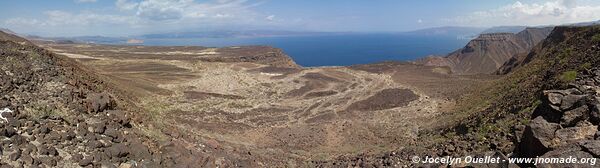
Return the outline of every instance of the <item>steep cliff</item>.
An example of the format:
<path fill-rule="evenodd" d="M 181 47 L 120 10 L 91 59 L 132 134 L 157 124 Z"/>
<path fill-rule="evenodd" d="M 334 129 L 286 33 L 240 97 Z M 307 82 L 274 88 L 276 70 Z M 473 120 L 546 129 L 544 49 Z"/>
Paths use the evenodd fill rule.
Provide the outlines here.
<path fill-rule="evenodd" d="M 516 34 L 510 33 L 494 33 L 482 34 L 477 38 L 472 40 L 463 48 L 451 53 L 444 57 L 428 57 L 416 61 L 416 63 L 433 66 L 447 66 L 451 68 L 453 73 L 460 74 L 489 74 L 494 72 L 503 65 L 507 61 L 519 54 L 526 53 L 534 47 L 539 42 L 545 38 L 553 28 L 526 28 L 526 29 Z"/>

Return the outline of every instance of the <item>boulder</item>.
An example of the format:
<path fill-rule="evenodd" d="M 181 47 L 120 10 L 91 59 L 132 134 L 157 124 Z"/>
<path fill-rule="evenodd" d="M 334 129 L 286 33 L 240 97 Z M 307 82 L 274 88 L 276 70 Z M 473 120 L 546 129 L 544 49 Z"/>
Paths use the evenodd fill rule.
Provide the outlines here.
<path fill-rule="evenodd" d="M 560 124 L 564 127 L 570 127 L 574 126 L 579 122 L 587 119 L 588 117 L 588 106 L 584 105 L 577 108 L 564 112 L 564 114 L 562 118 L 561 119 Z"/>
<path fill-rule="evenodd" d="M 111 110 L 107 111 L 108 116 L 114 121 L 120 124 L 124 125 L 128 125 L 130 121 L 129 117 L 126 116 L 125 112 L 118 110 Z"/>
<path fill-rule="evenodd" d="M 594 136 L 597 131 L 597 127 L 598 126 L 589 124 L 590 125 L 575 127 L 570 127 L 562 129 L 557 130 L 555 134 L 556 136 L 557 142 L 560 142 L 560 144 L 567 144 L 576 142 L 582 140 L 589 139 L 593 139 Z"/>
<path fill-rule="evenodd" d="M 584 99 L 587 96 L 585 95 L 575 95 L 569 94 L 571 95 L 566 95 L 562 100 L 560 107 L 561 110 L 568 110 L 577 107 L 582 104 Z"/>
<path fill-rule="evenodd" d="M 78 162 L 82 159 L 83 159 L 83 155 L 78 153 L 73 155 L 72 156 L 73 161 Z"/>
<path fill-rule="evenodd" d="M 78 162 L 79 166 L 83 166 L 81 167 L 87 166 L 91 164 L 92 164 L 93 158 L 94 157 L 88 156 L 86 157 L 85 157 Z"/>
<path fill-rule="evenodd" d="M 9 160 L 14 161 L 15 161 L 20 158 L 21 154 L 22 153 L 20 149 L 16 149 L 14 152 L 9 155 Z"/>
<path fill-rule="evenodd" d="M 590 109 L 590 121 L 591 123 L 596 125 L 600 125 L 600 100 L 597 99 L 599 98 L 594 98 L 594 99 L 591 104 Z"/>
<path fill-rule="evenodd" d="M 25 165 L 29 165 L 33 164 L 33 158 L 29 155 L 22 155 L 24 156 L 20 156 L 22 157 L 19 159 L 23 161 Z"/>
<path fill-rule="evenodd" d="M 101 112 L 108 109 L 111 109 L 113 105 L 109 94 L 105 93 L 95 93 L 93 94 L 89 94 L 85 100 L 88 113 L 94 113 Z"/>
<path fill-rule="evenodd" d="M 600 156 L 600 140 L 587 140 L 589 141 L 585 141 L 579 142 L 579 145 L 586 151 L 593 155 L 594 157 L 599 158 Z"/>
<path fill-rule="evenodd" d="M 119 135 L 119 133 L 116 128 L 109 127 L 108 126 L 104 132 L 104 135 L 108 135 L 107 136 L 112 138 L 114 139 L 118 137 Z"/>
<path fill-rule="evenodd" d="M 94 140 L 90 140 L 92 141 L 88 141 L 86 145 L 88 147 L 92 149 L 100 148 L 104 146 L 103 145 L 101 142 Z"/>
<path fill-rule="evenodd" d="M 564 96 L 562 94 L 553 92 L 547 92 L 549 93 L 545 93 L 548 100 L 551 104 L 556 105 L 560 105 Z"/>
<path fill-rule="evenodd" d="M 10 126 L 5 126 L 5 128 L 1 129 L 0 130 L 0 136 L 9 137 L 11 137 L 16 134 L 17 130 L 16 132 L 16 129 Z"/>
<path fill-rule="evenodd" d="M 146 146 L 139 142 L 133 142 L 127 147 L 130 149 L 130 153 L 133 158 L 143 159 L 146 158 L 150 158 L 151 156 L 151 154 L 147 146 Z"/>
<path fill-rule="evenodd" d="M 92 132 L 100 134 L 104 133 L 105 129 L 105 127 L 106 123 L 104 122 L 98 122 L 100 123 L 93 124 L 93 128 Z"/>
<path fill-rule="evenodd" d="M 57 165 L 57 160 L 53 157 L 42 157 L 44 158 L 40 158 L 42 163 L 43 164 L 47 166 L 48 167 L 56 167 Z"/>
<path fill-rule="evenodd" d="M 112 158 L 123 157 L 128 155 L 129 153 L 127 146 L 124 145 L 120 143 L 116 144 L 115 144 L 110 147 L 105 149 L 105 154 Z"/>
<path fill-rule="evenodd" d="M 70 130 L 68 131 L 64 132 L 66 133 L 61 134 L 61 140 L 64 141 L 69 141 L 75 138 L 76 136 L 75 132 Z"/>
<path fill-rule="evenodd" d="M 563 115 L 563 113 L 560 109 L 560 107 L 553 105 L 549 103 L 542 103 L 542 104 L 536 107 L 532 115 L 533 118 L 536 118 L 540 116 L 547 121 L 556 123 L 560 122 L 561 119 Z"/>
<path fill-rule="evenodd" d="M 555 131 L 560 127 L 559 124 L 547 122 L 544 118 L 540 116 L 535 118 L 525 129 L 524 133 L 518 148 L 521 153 L 522 157 L 534 157 L 539 156 L 547 152 L 553 144 L 553 140 L 555 136 Z"/>
<path fill-rule="evenodd" d="M 50 132 L 50 130 L 46 125 L 42 125 L 39 129 L 39 133 L 44 134 L 46 134 Z"/>

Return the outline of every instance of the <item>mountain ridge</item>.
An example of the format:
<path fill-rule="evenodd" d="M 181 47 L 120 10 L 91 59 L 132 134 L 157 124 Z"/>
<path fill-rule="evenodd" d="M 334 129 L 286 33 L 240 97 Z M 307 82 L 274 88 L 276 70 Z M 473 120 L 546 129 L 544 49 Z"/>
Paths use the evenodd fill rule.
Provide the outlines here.
<path fill-rule="evenodd" d="M 553 28 L 549 27 L 547 28 L 528 28 L 516 34 L 512 33 L 488 33 L 479 35 L 478 37 L 470 41 L 466 46 L 451 53 L 443 57 L 426 57 L 415 61 L 415 63 L 431 66 L 447 66 L 451 68 L 453 73 L 460 74 L 489 74 L 494 72 L 499 68 L 507 61 L 518 54 L 527 52 L 540 41 L 544 39 L 550 32 Z"/>

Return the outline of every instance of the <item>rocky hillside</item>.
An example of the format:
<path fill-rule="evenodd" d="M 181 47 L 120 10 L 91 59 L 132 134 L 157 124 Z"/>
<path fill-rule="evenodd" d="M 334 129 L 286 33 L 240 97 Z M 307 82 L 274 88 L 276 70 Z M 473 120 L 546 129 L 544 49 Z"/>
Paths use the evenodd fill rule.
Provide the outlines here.
<path fill-rule="evenodd" d="M 31 42 L 27 40 L 16 35 L 17 34 L 7 29 L 4 29 L 0 28 L 0 40 L 4 40 L 16 42 L 22 44 L 31 44 Z"/>
<path fill-rule="evenodd" d="M 173 165 L 174 160 L 151 146 L 152 142 L 137 134 L 136 122 L 132 118 L 132 113 L 127 112 L 129 104 L 126 97 L 104 80 L 104 78 L 93 73 L 72 60 L 29 44 L 23 39 L 0 32 L 0 138 L 0 166 L 5 167 L 92 167 L 140 166 L 157 167 Z"/>
<path fill-rule="evenodd" d="M 450 139 L 448 144 L 441 143 L 435 148 L 452 155 L 459 155 L 477 151 L 482 152 L 492 150 L 500 151 L 508 156 L 559 155 L 560 152 L 548 152 L 554 150 L 561 150 L 568 145 L 576 143 L 584 143 L 579 140 L 590 140 L 594 138 L 597 122 L 594 117 L 597 105 L 598 91 L 598 67 L 600 63 L 600 37 L 600 27 L 556 27 L 548 37 L 528 55 L 529 61 L 489 86 L 481 88 L 480 92 L 463 100 L 458 110 L 457 115 L 449 118 L 455 118 L 458 123 L 449 134 L 445 134 L 443 139 Z M 546 140 L 541 141 L 539 136 L 548 136 Z M 550 139 L 558 143 L 548 144 Z M 557 131 L 546 131 L 555 127 Z M 541 131 L 551 132 L 554 134 L 545 134 Z M 538 153 L 526 152 L 532 150 Z"/>
<path fill-rule="evenodd" d="M 510 33 L 494 33 L 482 34 L 477 38 L 470 41 L 465 47 L 454 52 L 444 57 L 428 57 L 416 61 L 417 63 L 432 66 L 447 66 L 451 68 L 453 73 L 460 74 L 489 74 L 494 72 L 499 68 L 507 61 L 516 55 L 529 52 L 536 44 L 544 39 L 550 32 L 553 28 L 526 28 L 526 29 L 516 34 Z"/>
<path fill-rule="evenodd" d="M 575 82 L 570 83 L 569 89 L 557 90 L 544 90 L 540 105 L 538 105 L 531 116 L 532 120 L 527 124 L 515 126 L 516 142 L 515 155 L 519 157 L 527 157 L 531 158 L 540 156 L 546 158 L 567 158 L 570 156 L 578 158 L 596 158 L 600 157 L 600 131 L 597 130 L 600 123 L 600 68 L 596 67 L 588 70 L 583 70 Z M 554 166 L 567 167 L 570 165 L 566 164 L 564 165 L 552 165 Z"/>
<path fill-rule="evenodd" d="M 118 166 L 122 163 L 126 164 L 129 159 L 135 160 L 131 154 L 129 158 L 123 149 L 131 145 L 143 146 L 140 141 L 132 144 L 132 135 L 126 133 L 131 126 L 127 114 L 117 109 L 113 96 L 104 90 L 104 84 L 81 68 L 64 58 L 57 56 L 37 47 L 13 42 L 26 40 L 9 34 L 1 33 L 0 45 L 0 96 L 0 105 L 2 109 L 0 125 L 0 134 L 3 138 L 1 150 L 2 165 L 20 167 L 44 166 L 49 167 L 71 167 L 92 165 L 92 161 L 99 166 L 112 164 Z M 141 161 L 144 156 L 138 155 L 135 161 Z M 140 149 L 149 154 L 148 147 Z"/>

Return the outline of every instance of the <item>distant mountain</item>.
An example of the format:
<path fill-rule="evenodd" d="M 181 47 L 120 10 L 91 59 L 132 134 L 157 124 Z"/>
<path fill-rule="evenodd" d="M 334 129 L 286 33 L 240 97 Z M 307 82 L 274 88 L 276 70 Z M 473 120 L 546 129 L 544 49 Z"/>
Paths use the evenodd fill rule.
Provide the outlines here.
<path fill-rule="evenodd" d="M 94 36 L 59 37 L 50 37 L 30 36 L 26 36 L 30 39 L 34 39 L 38 41 L 63 42 L 87 43 L 110 44 L 133 44 L 140 44 L 147 39 L 173 39 L 196 38 L 227 38 L 250 37 L 271 37 L 294 36 L 328 35 L 345 34 L 348 32 L 310 32 L 288 31 L 255 30 L 250 31 L 214 31 L 192 32 L 183 32 L 161 33 L 137 35 L 136 36 L 120 37 Z"/>
<path fill-rule="evenodd" d="M 462 74 L 488 74 L 493 73 L 507 61 L 516 55 L 529 52 L 535 45 L 547 37 L 548 34 L 552 31 L 553 27 L 547 27 L 545 28 L 528 28 L 516 34 L 512 33 L 494 33 L 480 34 L 477 38 L 472 40 L 463 48 L 451 53 L 444 57 L 440 57 L 432 56 L 423 58 L 416 61 L 417 63 L 432 66 L 446 66 L 450 67 L 453 73 Z"/>
<path fill-rule="evenodd" d="M 496 26 L 498 27 L 493 27 L 485 30 L 481 32 L 482 34 L 491 33 L 513 33 L 515 34 L 520 32 L 526 29 L 528 27 L 526 26 Z"/>
<path fill-rule="evenodd" d="M 5 33 L 10 34 L 16 35 L 18 34 L 8 29 L 4 28 L 0 28 L 0 32 L 1 31 Z"/>
<path fill-rule="evenodd" d="M 26 38 L 34 41 L 42 42 L 61 43 L 85 43 L 106 44 L 126 44 L 130 38 L 124 37 L 117 37 L 95 36 L 88 36 L 66 37 L 45 37 L 30 35 L 26 36 Z"/>
<path fill-rule="evenodd" d="M 564 25 L 567 26 L 589 26 L 596 25 L 600 24 L 600 20 L 596 21 L 586 22 L 571 24 Z"/>
<path fill-rule="evenodd" d="M 441 27 L 429 28 L 411 31 L 405 32 L 400 33 L 403 34 L 408 35 L 429 36 L 451 36 L 462 39 L 472 39 L 475 37 L 484 30 L 487 28 L 477 27 L 461 27 L 447 26 L 445 27 Z"/>
<path fill-rule="evenodd" d="M 341 34 L 337 32 L 312 32 L 290 31 L 285 31 L 263 30 L 250 30 L 248 31 L 209 31 L 187 32 L 179 32 L 165 33 L 147 34 L 143 35 L 135 36 L 136 38 L 147 39 L 157 39 L 166 38 L 170 39 L 177 38 L 223 38 L 246 37 L 262 37 L 285 36 L 299 36 L 314 35 L 337 34 Z"/>

